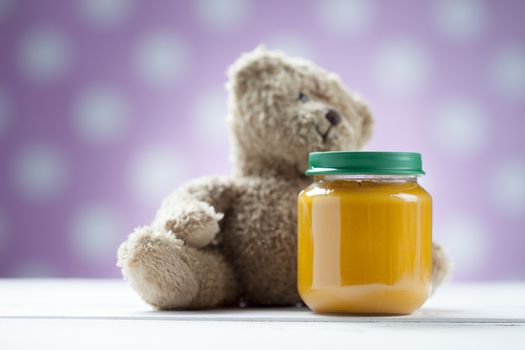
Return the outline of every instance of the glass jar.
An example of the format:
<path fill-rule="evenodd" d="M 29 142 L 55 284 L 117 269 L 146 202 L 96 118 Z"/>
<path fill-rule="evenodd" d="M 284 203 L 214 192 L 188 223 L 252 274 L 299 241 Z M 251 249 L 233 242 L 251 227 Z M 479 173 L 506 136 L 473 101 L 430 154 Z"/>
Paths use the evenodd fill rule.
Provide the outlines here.
<path fill-rule="evenodd" d="M 401 152 L 314 152 L 309 155 L 309 168 L 305 174 L 314 176 L 314 182 L 300 193 L 298 199 L 298 287 L 301 298 L 314 312 L 327 313 L 338 312 L 368 314 L 408 314 L 419 308 L 426 300 L 430 292 L 432 271 L 432 238 L 431 231 L 432 201 L 430 195 L 417 183 L 417 177 L 423 174 L 420 154 Z"/>

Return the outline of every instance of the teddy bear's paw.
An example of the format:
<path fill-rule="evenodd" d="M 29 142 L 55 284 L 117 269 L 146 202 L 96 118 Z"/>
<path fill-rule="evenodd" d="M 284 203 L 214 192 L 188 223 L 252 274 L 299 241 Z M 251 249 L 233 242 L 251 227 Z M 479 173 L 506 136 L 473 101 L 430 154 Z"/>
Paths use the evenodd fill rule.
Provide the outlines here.
<path fill-rule="evenodd" d="M 121 268 L 123 274 L 129 281 L 132 286 L 144 300 L 159 309 L 180 309 L 189 307 L 198 292 L 198 285 L 197 280 L 189 264 L 191 257 L 187 256 L 190 252 L 183 242 L 172 235 L 154 232 L 151 227 L 146 226 L 137 229 L 129 236 L 128 240 L 121 245 L 118 252 L 118 264 Z"/>
<path fill-rule="evenodd" d="M 183 206 L 177 207 L 171 210 L 163 210 L 154 221 L 153 226 L 171 232 L 178 238 L 182 240 L 189 245 L 197 248 L 201 248 L 210 244 L 220 230 L 219 222 L 224 215 L 216 212 L 214 208 L 206 203 L 198 201 L 186 201 Z"/>
<path fill-rule="evenodd" d="M 433 242 L 432 249 L 432 293 L 450 276 L 452 268 L 452 263 L 450 259 L 442 247 L 434 243 Z"/>

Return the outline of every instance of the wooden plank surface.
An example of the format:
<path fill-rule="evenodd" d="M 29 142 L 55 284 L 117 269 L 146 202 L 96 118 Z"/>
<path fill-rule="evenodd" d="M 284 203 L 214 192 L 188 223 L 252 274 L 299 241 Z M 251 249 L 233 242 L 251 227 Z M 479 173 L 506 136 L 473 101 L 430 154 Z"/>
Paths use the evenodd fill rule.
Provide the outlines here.
<path fill-rule="evenodd" d="M 113 280 L 0 280 L 0 349 L 73 349 L 119 348 L 136 349 L 191 348 L 266 349 L 270 348 L 335 349 L 355 346 L 359 348 L 400 347 L 407 349 L 423 349 L 463 348 L 492 349 L 501 345 L 507 349 L 525 349 L 525 283 L 448 284 L 428 301 L 421 310 L 409 316 L 379 317 L 335 316 L 317 315 L 304 308 L 228 309 L 201 311 L 157 312 L 141 301 L 125 282 Z"/>
<path fill-rule="evenodd" d="M 159 349 L 240 349 L 247 350 L 262 349 L 271 350 L 275 349 L 294 350 L 376 349 L 429 350 L 473 349 L 478 350 L 490 349 L 523 350 L 525 345 L 525 327 L 519 326 L 476 324 L 461 324 L 453 326 L 449 324 L 363 323 L 291 322 L 175 321 L 142 320 L 62 319 L 0 319 L 0 349 L 5 350 L 46 349 L 89 350 L 112 349 L 140 350 Z"/>
<path fill-rule="evenodd" d="M 0 318 L 89 318 L 112 319 L 169 319 L 215 321 L 258 321 L 325 322 L 390 322 L 467 323 L 525 323 L 525 283 L 461 284 L 449 284 L 430 298 L 420 310 L 409 316 L 392 316 L 382 317 L 317 315 L 304 308 L 293 308 L 225 309 L 202 311 L 180 311 L 162 312 L 154 311 L 138 297 L 124 281 L 112 280 L 0 280 Z"/>

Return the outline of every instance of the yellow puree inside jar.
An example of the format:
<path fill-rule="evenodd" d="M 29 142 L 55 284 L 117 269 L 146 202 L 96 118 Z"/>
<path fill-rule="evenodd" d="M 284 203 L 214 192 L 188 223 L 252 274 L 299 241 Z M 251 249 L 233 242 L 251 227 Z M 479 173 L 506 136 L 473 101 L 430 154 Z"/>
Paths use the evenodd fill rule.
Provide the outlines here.
<path fill-rule="evenodd" d="M 298 204 L 298 286 L 301 297 L 312 310 L 319 312 L 333 312 L 407 314 L 419 308 L 428 297 L 431 284 L 432 259 L 431 254 L 431 197 L 417 182 L 391 183 L 368 181 L 319 181 L 300 193 Z"/>

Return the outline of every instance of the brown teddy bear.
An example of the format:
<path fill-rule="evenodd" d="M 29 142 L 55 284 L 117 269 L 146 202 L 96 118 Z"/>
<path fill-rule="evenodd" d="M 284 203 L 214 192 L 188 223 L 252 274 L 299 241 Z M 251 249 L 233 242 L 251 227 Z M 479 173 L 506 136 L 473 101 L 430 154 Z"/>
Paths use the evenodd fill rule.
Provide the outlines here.
<path fill-rule="evenodd" d="M 300 301 L 296 285 L 296 238 L 297 194 L 312 181 L 304 175 L 309 151 L 357 150 L 370 138 L 372 121 L 369 110 L 362 100 L 345 89 L 337 75 L 328 72 L 305 60 L 290 58 L 281 53 L 258 48 L 252 52 L 241 56 L 228 70 L 229 111 L 228 122 L 232 132 L 234 175 L 208 177 L 190 182 L 165 199 L 151 225 L 137 228 L 121 246 L 118 252 L 118 265 L 127 279 L 144 300 L 159 309 L 183 309 L 208 308 L 237 303 L 242 297 L 250 305 L 294 305 Z M 446 261 L 439 248 L 434 246 L 434 286 L 439 284 L 447 271 Z"/>

